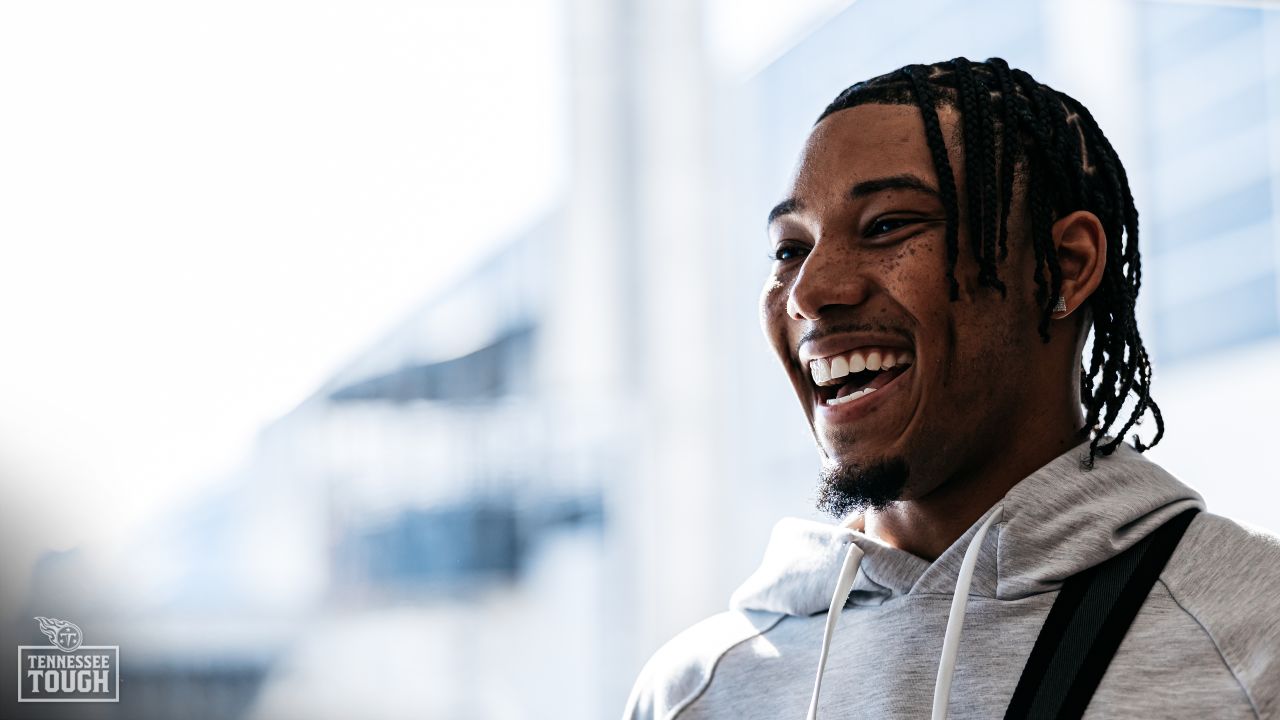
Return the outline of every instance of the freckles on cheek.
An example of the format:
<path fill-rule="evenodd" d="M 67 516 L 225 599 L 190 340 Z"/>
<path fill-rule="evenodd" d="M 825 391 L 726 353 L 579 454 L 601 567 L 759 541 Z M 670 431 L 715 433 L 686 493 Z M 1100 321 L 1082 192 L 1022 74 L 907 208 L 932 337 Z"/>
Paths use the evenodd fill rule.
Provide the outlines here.
<path fill-rule="evenodd" d="M 910 269 L 911 257 L 915 255 L 916 250 L 914 246 L 909 245 L 905 246 L 899 246 L 897 250 L 894 254 L 883 259 L 881 264 L 883 272 L 892 275 L 896 273 L 906 265 L 905 268 Z"/>

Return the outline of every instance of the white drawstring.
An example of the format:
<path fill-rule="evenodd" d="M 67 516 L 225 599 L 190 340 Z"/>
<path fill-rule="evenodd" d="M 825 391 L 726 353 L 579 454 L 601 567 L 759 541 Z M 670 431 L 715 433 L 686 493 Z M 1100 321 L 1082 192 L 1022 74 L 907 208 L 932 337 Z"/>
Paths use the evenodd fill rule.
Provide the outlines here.
<path fill-rule="evenodd" d="M 952 680 L 962 631 L 969 590 L 975 565 L 984 539 L 990 526 L 999 521 L 1003 512 L 1003 506 L 998 506 L 979 528 L 967 547 L 956 584 L 945 634 L 935 687 L 932 710 L 931 720 L 946 720 Z"/>
<path fill-rule="evenodd" d="M 956 583 L 945 634 L 935 687 L 931 718 L 935 720 L 946 720 L 951 687 L 972 577 L 983 542 L 990 527 L 1002 518 L 1004 506 L 998 506 L 978 529 L 966 549 Z M 862 549 L 851 542 L 842 567 L 827 615 L 816 677 L 806 720 L 816 720 L 821 684 L 829 652 L 830 644 L 839 616 L 850 591 L 863 555 Z"/>
<path fill-rule="evenodd" d="M 854 543 L 850 541 L 850 546 L 846 555 L 828 611 L 815 683 L 806 720 L 816 720 L 818 702 L 822 678 L 827 660 L 831 640 L 835 627 L 851 588 L 863 554 L 862 550 Z"/>

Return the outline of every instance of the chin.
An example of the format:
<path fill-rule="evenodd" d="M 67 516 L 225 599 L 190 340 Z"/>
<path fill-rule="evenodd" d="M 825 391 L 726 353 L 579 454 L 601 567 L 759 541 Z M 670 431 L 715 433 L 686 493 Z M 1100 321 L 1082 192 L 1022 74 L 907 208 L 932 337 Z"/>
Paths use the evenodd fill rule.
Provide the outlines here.
<path fill-rule="evenodd" d="M 902 455 L 878 455 L 869 457 L 829 459 L 819 476 L 819 490 L 816 505 L 819 510 L 837 518 L 842 518 L 854 512 L 860 512 L 870 509 L 882 509 L 892 503 L 902 499 L 910 476 L 909 464 Z"/>
<path fill-rule="evenodd" d="M 850 466 L 874 464 L 892 457 L 904 455 L 902 448 L 902 437 L 868 437 L 866 433 L 859 433 L 847 428 L 818 425 L 814 431 L 814 437 L 821 451 L 824 465 L 839 465 Z"/>

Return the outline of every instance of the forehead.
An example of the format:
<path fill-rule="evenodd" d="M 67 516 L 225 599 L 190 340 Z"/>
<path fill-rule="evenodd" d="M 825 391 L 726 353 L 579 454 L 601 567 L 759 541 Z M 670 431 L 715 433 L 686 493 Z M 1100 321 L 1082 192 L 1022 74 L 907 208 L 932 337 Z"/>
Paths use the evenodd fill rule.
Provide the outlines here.
<path fill-rule="evenodd" d="M 812 201 L 840 198 L 853 184 L 886 176 L 913 175 L 936 187 L 936 175 L 919 110 L 913 105 L 866 104 L 839 111 L 823 119 L 808 137 L 790 184 L 790 197 Z M 954 120 L 954 111 L 944 106 L 938 109 L 944 136 L 949 136 Z"/>

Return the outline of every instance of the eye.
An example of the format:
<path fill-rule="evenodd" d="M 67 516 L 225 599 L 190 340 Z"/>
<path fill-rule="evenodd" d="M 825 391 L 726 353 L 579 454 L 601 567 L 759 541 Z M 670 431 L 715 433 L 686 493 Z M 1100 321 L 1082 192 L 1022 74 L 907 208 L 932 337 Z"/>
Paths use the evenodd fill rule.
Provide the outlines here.
<path fill-rule="evenodd" d="M 864 235 L 868 237 L 873 237 L 890 233 L 915 221 L 914 218 L 900 218 L 879 218 L 873 221 L 865 230 Z"/>
<path fill-rule="evenodd" d="M 792 242 L 782 242 L 767 256 L 772 260 L 778 262 L 783 262 L 802 257 L 809 252 L 807 248 L 800 244 Z"/>

